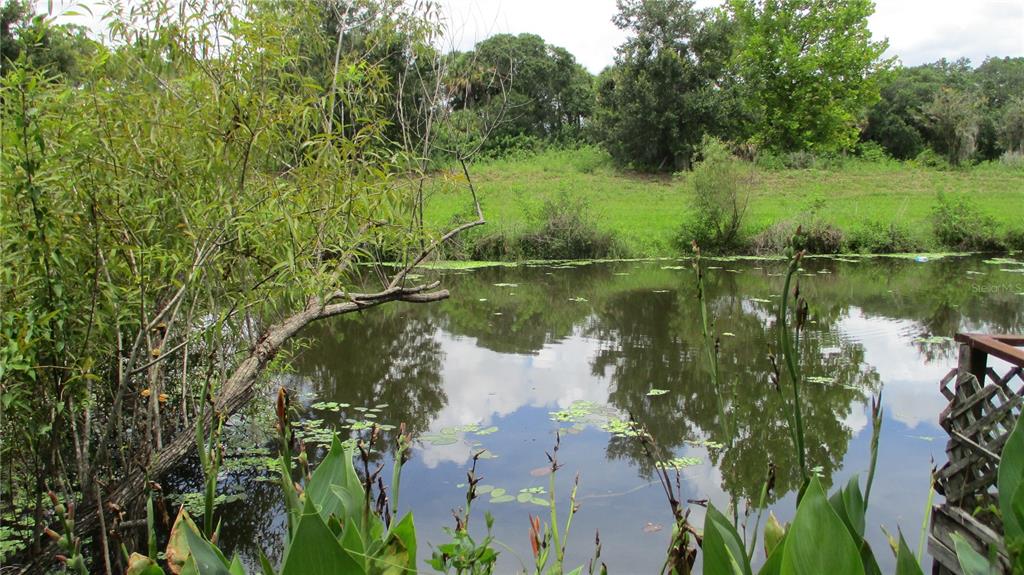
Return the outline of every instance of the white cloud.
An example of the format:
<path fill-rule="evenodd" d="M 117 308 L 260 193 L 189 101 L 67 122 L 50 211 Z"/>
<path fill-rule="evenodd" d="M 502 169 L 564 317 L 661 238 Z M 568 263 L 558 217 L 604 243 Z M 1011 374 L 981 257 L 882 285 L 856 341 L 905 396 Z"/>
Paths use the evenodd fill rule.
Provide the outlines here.
<path fill-rule="evenodd" d="M 906 360 L 918 354 L 908 334 L 920 329 L 915 322 L 908 320 L 896 320 L 877 317 L 866 317 L 860 308 L 851 308 L 847 316 L 838 322 L 837 330 L 857 342 L 864 348 L 864 363 L 876 369 L 883 384 L 883 406 L 893 419 L 912 429 L 925 422 L 937 427 L 938 415 L 948 402 L 938 391 L 938 383 L 953 365 L 941 361 L 930 363 Z M 867 426 L 867 414 L 855 407 L 845 422 L 853 431 L 858 432 Z"/>
<path fill-rule="evenodd" d="M 502 354 L 476 346 L 475 339 L 454 337 L 440 332 L 436 337 L 441 342 L 446 360 L 441 377 L 448 402 L 436 415 L 430 425 L 431 431 L 437 432 L 444 428 L 468 424 L 492 425 L 496 419 L 515 412 L 524 407 L 545 408 L 552 410 L 568 408 L 574 401 L 583 400 L 604 404 L 608 401 L 608 382 L 606 378 L 596 378 L 591 372 L 590 361 L 598 349 L 598 341 L 576 336 L 569 337 L 554 345 L 547 345 L 536 355 Z M 439 446 L 424 444 L 421 454 L 424 464 L 431 469 L 442 462 L 465 463 L 471 458 L 472 447 L 461 441 L 455 444 Z"/>

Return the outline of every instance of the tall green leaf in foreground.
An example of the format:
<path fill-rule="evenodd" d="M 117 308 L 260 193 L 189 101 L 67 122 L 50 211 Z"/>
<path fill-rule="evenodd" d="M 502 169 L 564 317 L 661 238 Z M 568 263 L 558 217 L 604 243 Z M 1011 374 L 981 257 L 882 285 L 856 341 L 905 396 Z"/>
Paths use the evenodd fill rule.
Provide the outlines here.
<path fill-rule="evenodd" d="M 797 514 L 787 534 L 781 560 L 781 575 L 863 575 L 864 568 L 857 545 L 846 526 L 830 505 L 821 484 L 816 477 L 812 477 L 797 510 Z"/>

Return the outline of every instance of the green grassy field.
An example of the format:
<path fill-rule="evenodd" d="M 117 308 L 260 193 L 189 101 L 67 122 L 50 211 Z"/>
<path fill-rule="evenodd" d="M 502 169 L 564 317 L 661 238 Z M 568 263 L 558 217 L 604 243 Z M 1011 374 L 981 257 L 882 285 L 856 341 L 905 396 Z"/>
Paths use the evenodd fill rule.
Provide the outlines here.
<path fill-rule="evenodd" d="M 918 245 L 926 249 L 939 249 L 932 235 L 932 212 L 939 192 L 968 197 L 982 212 L 994 218 L 1000 235 L 1012 229 L 1024 231 L 1024 170 L 991 163 L 960 170 L 942 170 L 892 162 L 868 162 L 851 160 L 834 170 L 755 170 L 743 231 L 749 237 L 779 221 L 803 222 L 815 219 L 831 224 L 849 234 L 871 222 L 886 224 L 894 221 L 908 230 Z M 689 217 L 689 184 L 686 176 L 652 176 L 628 173 L 616 169 L 604 153 L 593 148 L 577 150 L 551 150 L 528 158 L 481 161 L 470 168 L 490 229 L 527 229 L 536 224 L 537 212 L 545 200 L 564 193 L 586 199 L 599 228 L 616 234 L 631 256 L 665 256 L 679 253 L 672 240 Z M 441 226 L 469 208 L 469 201 L 463 190 L 431 193 L 425 209 L 428 222 Z"/>

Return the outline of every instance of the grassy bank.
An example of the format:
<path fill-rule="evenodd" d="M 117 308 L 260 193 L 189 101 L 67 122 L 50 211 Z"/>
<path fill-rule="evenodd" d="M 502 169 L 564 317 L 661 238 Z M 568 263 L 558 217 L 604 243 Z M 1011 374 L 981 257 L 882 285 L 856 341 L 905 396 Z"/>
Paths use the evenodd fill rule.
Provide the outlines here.
<path fill-rule="evenodd" d="M 776 170 L 755 169 L 750 188 L 750 200 L 742 226 L 744 238 L 753 238 L 778 222 L 821 223 L 836 227 L 846 240 L 895 226 L 905 232 L 914 251 L 930 251 L 944 248 L 934 234 L 933 215 L 940 191 L 951 198 L 963 198 L 994 223 L 992 233 L 1001 239 L 1012 233 L 1024 234 L 1024 170 L 991 163 L 960 170 L 944 170 L 903 163 L 848 160 L 828 169 Z M 540 228 L 545 202 L 564 196 L 585 202 L 597 229 L 614 237 L 622 256 L 660 256 L 680 253 L 674 241 L 682 225 L 690 219 L 688 175 L 654 176 L 627 173 L 616 169 L 604 153 L 595 149 L 546 151 L 526 158 L 493 160 L 473 165 L 472 173 L 489 225 L 481 235 L 519 234 Z M 426 219 L 440 226 L 469 208 L 464 194 L 435 192 L 427 201 Z"/>

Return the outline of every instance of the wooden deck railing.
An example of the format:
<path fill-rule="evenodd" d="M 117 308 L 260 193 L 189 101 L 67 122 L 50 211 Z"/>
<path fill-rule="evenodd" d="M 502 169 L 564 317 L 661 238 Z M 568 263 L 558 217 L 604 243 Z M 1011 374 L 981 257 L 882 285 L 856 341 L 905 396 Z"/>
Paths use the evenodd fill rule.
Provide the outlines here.
<path fill-rule="evenodd" d="M 936 490 L 945 496 L 945 502 L 933 508 L 929 550 L 935 560 L 933 573 L 961 573 L 950 535 L 957 531 L 980 552 L 987 555 L 989 546 L 995 546 L 1005 567 L 1010 568 L 997 517 L 973 512 L 997 503 L 996 482 L 1002 448 L 1021 413 L 1024 400 L 1024 335 L 956 334 L 955 340 L 960 344 L 959 363 L 940 381 L 940 391 L 950 402 L 940 415 L 939 422 L 949 435 L 946 451 L 949 461 L 934 474 Z M 992 356 L 1008 363 L 1001 374 L 990 361 Z"/>

